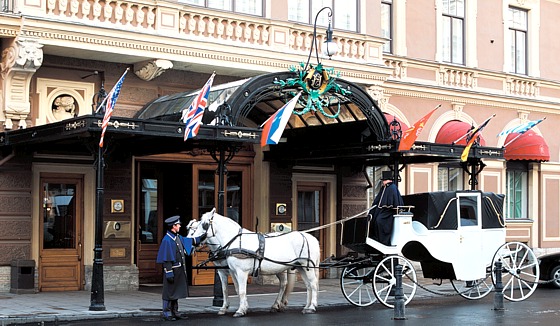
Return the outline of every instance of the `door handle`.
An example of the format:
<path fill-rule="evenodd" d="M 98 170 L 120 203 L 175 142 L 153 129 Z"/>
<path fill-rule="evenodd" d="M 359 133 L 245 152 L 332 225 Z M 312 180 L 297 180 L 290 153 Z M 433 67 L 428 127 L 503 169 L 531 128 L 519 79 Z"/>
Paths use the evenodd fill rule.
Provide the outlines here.
<path fill-rule="evenodd" d="M 78 245 L 78 260 L 81 261 L 82 259 L 82 245 L 80 242 Z"/>

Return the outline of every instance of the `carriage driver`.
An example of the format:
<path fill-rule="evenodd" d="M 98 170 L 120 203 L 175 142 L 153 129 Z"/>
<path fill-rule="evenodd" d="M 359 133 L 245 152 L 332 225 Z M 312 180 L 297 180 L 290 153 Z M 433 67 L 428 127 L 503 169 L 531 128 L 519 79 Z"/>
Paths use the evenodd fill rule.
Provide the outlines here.
<path fill-rule="evenodd" d="M 163 289 L 162 293 L 163 307 L 162 318 L 167 321 L 173 321 L 181 318 L 178 309 L 178 299 L 188 297 L 187 271 L 185 264 L 186 256 L 191 254 L 194 245 L 198 245 L 204 240 L 203 236 L 194 238 L 179 236 L 179 232 L 181 225 L 180 216 L 173 216 L 164 220 L 168 227 L 168 231 L 162 240 L 158 253 L 156 262 L 163 265 Z"/>
<path fill-rule="evenodd" d="M 373 205 L 369 212 L 372 217 L 373 234 L 373 238 L 383 244 L 388 246 L 391 245 L 391 238 L 394 221 L 394 214 L 398 213 L 397 207 L 404 205 L 403 200 L 397 187 L 393 182 L 393 171 L 383 171 L 381 179 L 383 184 L 379 192 L 374 199 Z"/>

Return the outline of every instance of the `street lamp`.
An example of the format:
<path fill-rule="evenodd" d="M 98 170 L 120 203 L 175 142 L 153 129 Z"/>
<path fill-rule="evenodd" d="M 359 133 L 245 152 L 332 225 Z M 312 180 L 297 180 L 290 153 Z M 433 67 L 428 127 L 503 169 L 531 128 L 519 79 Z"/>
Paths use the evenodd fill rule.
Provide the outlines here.
<path fill-rule="evenodd" d="M 333 32 L 331 26 L 332 9 L 329 7 L 324 7 L 318 11 L 315 17 L 313 31 L 313 41 L 310 48 L 310 52 L 304 70 L 307 70 L 311 57 L 313 53 L 314 48 L 318 66 L 320 63 L 318 52 L 317 40 L 317 36 L 316 32 L 317 28 L 317 20 L 321 12 L 327 9 L 329 10 L 328 17 L 328 26 L 326 32 L 326 39 L 323 45 L 322 50 L 323 54 L 330 58 L 338 52 L 338 45 L 332 40 Z"/>

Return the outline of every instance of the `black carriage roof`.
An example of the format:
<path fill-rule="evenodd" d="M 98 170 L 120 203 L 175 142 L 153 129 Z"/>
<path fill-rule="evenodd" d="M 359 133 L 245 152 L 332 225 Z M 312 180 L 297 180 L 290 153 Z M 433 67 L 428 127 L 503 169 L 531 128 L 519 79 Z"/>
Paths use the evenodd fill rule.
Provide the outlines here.
<path fill-rule="evenodd" d="M 425 225 L 428 229 L 435 230 L 450 230 L 458 228 L 458 221 L 461 213 L 458 209 L 455 201 L 463 195 L 465 197 L 471 194 L 480 194 L 482 229 L 502 228 L 505 227 L 503 212 L 504 195 L 490 192 L 486 192 L 475 190 L 466 190 L 464 191 L 449 191 L 433 192 L 413 194 L 403 196 L 404 203 L 408 206 L 414 206 L 411 210 L 414 215 L 414 220 L 418 221 Z M 474 205 L 474 202 L 462 203 L 464 205 Z"/>

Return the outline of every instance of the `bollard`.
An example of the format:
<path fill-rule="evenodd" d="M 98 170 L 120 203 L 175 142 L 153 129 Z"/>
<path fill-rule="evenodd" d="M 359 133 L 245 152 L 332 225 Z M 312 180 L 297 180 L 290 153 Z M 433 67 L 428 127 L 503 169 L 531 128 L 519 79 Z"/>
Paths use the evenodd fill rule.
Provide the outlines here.
<path fill-rule="evenodd" d="M 495 263 L 495 281 L 496 279 L 495 285 L 494 308 L 494 310 L 504 310 L 504 303 L 503 301 L 504 297 L 503 293 L 502 274 L 502 264 L 501 260 L 497 260 Z"/>
<path fill-rule="evenodd" d="M 403 266 L 399 264 L 395 266 L 395 279 L 396 277 L 395 294 L 394 315 L 393 320 L 406 320 L 405 314 L 405 310 L 404 297 L 402 283 L 402 274 Z"/>

